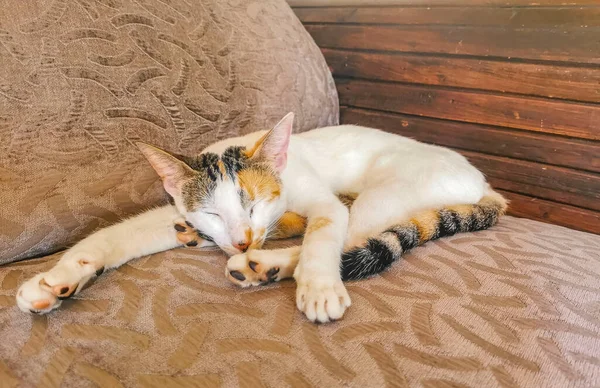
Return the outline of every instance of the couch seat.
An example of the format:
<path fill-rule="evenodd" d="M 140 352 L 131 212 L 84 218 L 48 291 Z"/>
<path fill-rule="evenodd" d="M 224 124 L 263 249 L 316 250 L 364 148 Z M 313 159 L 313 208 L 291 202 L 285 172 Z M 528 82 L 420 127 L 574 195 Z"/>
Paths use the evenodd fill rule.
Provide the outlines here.
<path fill-rule="evenodd" d="M 24 386 L 63 387 L 269 386 L 378 387 L 382 386 L 461 387 L 580 387 L 600 384 L 600 237 L 529 220 L 506 217 L 491 230 L 447 238 L 416 249 L 384 275 L 347 285 L 354 303 L 341 321 L 324 325 L 309 324 L 294 306 L 294 282 L 288 281 L 261 288 L 237 289 L 222 275 L 225 258 L 218 250 L 179 249 L 134 260 L 118 269 L 106 272 L 75 298 L 64 303 L 62 308 L 44 317 L 21 313 L 13 302 L 18 285 L 26 278 L 53 265 L 59 254 L 0 267 L 0 387 Z"/>

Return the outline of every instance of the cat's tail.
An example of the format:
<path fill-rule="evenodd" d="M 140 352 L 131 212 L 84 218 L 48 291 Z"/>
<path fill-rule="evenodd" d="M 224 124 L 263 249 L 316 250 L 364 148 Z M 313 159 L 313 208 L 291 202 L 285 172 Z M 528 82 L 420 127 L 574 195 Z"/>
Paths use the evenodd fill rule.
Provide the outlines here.
<path fill-rule="evenodd" d="M 508 202 L 502 195 L 489 188 L 484 197 L 476 204 L 450 206 L 435 210 L 421 212 L 408 221 L 390 228 L 377 236 L 369 239 L 363 247 L 357 247 L 342 254 L 341 273 L 343 280 L 356 280 L 368 277 L 385 271 L 406 252 L 429 241 L 463 232 L 469 232 L 483 230 L 496 224 L 500 216 L 504 214 L 507 208 Z"/>

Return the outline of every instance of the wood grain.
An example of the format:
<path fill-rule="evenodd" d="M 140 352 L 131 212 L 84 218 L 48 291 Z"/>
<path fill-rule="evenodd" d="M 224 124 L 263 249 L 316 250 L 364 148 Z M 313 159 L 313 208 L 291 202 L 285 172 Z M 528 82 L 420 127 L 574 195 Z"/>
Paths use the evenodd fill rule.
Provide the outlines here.
<path fill-rule="evenodd" d="M 600 67 L 600 3 L 596 0 L 545 0 L 540 2 L 527 0 L 372 0 L 368 2 L 353 0 L 291 0 L 296 12 L 321 49 L 336 80 L 341 108 L 340 122 L 375 127 L 422 141 L 452 148 L 462 153 L 485 174 L 489 182 L 512 199 L 511 214 L 600 234 Z"/>
<path fill-rule="evenodd" d="M 583 210 L 589 209 L 598 211 L 597 201 L 574 194 L 556 189 L 543 187 L 533 184 L 520 182 L 505 176 L 500 179 L 487 173 L 487 181 L 495 188 L 522 194 L 559 203 L 580 207 Z"/>
<path fill-rule="evenodd" d="M 470 6 L 406 7 L 401 6 L 380 8 L 374 7 L 309 7 L 296 9 L 295 13 L 304 24 L 324 23 L 345 24 L 374 24 L 379 25 L 388 24 L 425 25 L 460 25 L 488 27 L 492 26 L 521 28 L 525 26 L 529 28 L 551 27 L 570 28 L 578 28 L 583 26 L 587 28 L 600 26 L 600 8 L 564 7 L 566 6 L 537 8 L 508 7 L 506 8 L 476 7 Z"/>
<path fill-rule="evenodd" d="M 422 53 L 434 53 L 452 55 L 464 55 L 486 57 L 519 58 L 533 60 L 565 61 L 577 63 L 600 64 L 600 43 L 597 30 L 584 28 L 570 29 L 561 28 L 543 29 L 521 28 L 487 28 L 467 26 L 379 26 L 326 24 L 328 25 L 308 25 L 304 26 L 321 48 L 337 48 Z"/>
<path fill-rule="evenodd" d="M 487 177 L 499 179 L 499 188 L 512 189 L 513 187 L 500 186 L 502 180 L 506 180 L 520 187 L 519 192 L 556 201 L 591 209 L 600 210 L 600 175 L 580 172 L 574 170 L 537 163 L 487 155 L 468 151 L 460 151 L 460 153 L 467 157 L 471 163 L 481 170 Z"/>
<path fill-rule="evenodd" d="M 597 0 L 546 0 L 542 1 L 536 0 L 368 0 L 368 3 L 364 0 L 287 0 L 288 4 L 292 7 L 320 7 L 324 8 L 331 7 L 345 7 L 366 6 L 370 7 L 387 6 L 417 6 L 421 7 L 438 6 L 500 6 L 504 7 L 511 6 L 529 6 L 534 8 L 552 6 L 559 6 L 598 5 Z"/>
<path fill-rule="evenodd" d="M 600 68 L 586 68 L 524 63 L 519 63 L 472 59 L 392 53 L 369 53 L 332 49 L 321 49 L 334 77 L 366 78 L 377 80 L 485 90 L 593 102 L 600 103 Z"/>
<path fill-rule="evenodd" d="M 544 200 L 516 193 L 498 190 L 511 201 L 508 214 L 519 217 L 528 218 L 544 222 L 563 226 L 574 229 L 593 233 L 600 234 L 600 213 L 582 209 L 572 206 Z"/>
<path fill-rule="evenodd" d="M 337 79 L 338 91 L 341 105 L 382 110 L 400 113 L 475 123 L 501 126 L 596 140 L 600 139 L 600 106 L 568 103 L 541 99 L 523 98 L 485 93 L 467 92 L 415 85 L 396 84 L 347 79 Z"/>
<path fill-rule="evenodd" d="M 340 107 L 340 122 L 348 124 L 354 124 L 383 129 L 387 131 L 429 143 L 488 154 L 538 162 L 600 173 L 600 143 L 586 140 L 566 138 L 559 136 L 474 124 L 383 112 L 347 107 Z"/>

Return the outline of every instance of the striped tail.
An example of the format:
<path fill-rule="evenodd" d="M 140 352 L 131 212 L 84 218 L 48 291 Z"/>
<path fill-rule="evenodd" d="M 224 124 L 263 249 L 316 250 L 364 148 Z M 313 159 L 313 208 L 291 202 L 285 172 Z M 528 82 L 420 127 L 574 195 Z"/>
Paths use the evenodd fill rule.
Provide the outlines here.
<path fill-rule="evenodd" d="M 425 211 L 418 214 L 407 222 L 394 226 L 377 236 L 369 239 L 365 245 L 343 253 L 341 265 L 341 273 L 343 281 L 362 279 L 385 271 L 406 252 L 429 241 L 463 232 L 469 232 L 483 230 L 489 228 L 497 223 L 500 216 L 504 214 L 507 208 L 507 201 L 499 194 L 489 189 L 486 195 L 476 204 L 451 206 L 436 210 Z"/>

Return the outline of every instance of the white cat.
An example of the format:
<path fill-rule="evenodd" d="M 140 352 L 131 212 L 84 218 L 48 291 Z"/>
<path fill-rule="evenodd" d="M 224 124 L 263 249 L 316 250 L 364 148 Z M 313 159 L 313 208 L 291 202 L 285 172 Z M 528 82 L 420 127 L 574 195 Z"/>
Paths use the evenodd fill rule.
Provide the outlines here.
<path fill-rule="evenodd" d="M 256 285 L 293 276 L 297 283 L 297 307 L 312 321 L 325 322 L 341 318 L 351 301 L 342 281 L 363 278 L 385 270 L 406 251 L 429 240 L 461 232 L 485 229 L 495 224 L 506 208 L 506 201 L 487 184 L 483 175 L 462 156 L 453 151 L 373 129 L 348 125 L 322 128 L 291 136 L 294 114 L 290 113 L 272 129 L 222 141 L 212 145 L 195 158 L 175 157 L 148 145 L 138 144 L 141 150 L 161 177 L 166 191 L 173 197 L 174 204 L 155 209 L 94 233 L 67 251 L 55 267 L 26 281 L 17 292 L 18 306 L 25 312 L 46 313 L 59 306 L 62 299 L 77 293 L 90 278 L 108 268 L 116 267 L 134 258 L 183 245 L 198 246 L 217 245 L 230 255 L 225 274 L 233 282 L 241 286 Z M 273 230 L 280 237 L 299 234 L 306 228 L 302 246 L 271 251 L 259 249 Z M 351 194 L 355 199 L 349 210 L 337 197 L 341 194 Z"/>

